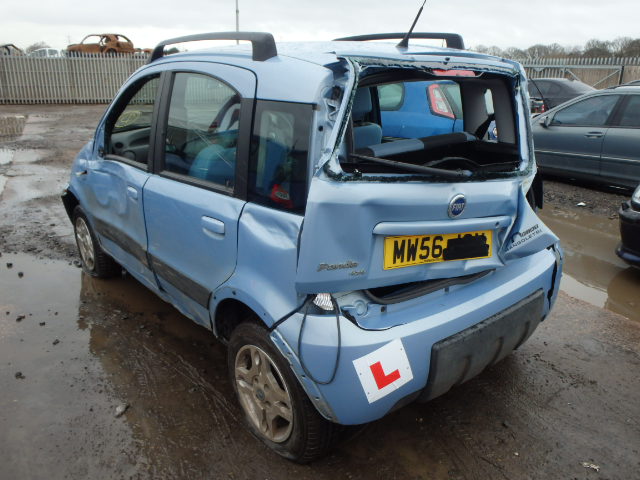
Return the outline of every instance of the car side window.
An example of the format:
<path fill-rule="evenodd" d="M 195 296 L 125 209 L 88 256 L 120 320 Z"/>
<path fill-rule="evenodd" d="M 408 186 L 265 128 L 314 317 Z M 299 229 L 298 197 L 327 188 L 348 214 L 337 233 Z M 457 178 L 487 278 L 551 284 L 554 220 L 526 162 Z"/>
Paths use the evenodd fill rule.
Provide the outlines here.
<path fill-rule="evenodd" d="M 383 85 L 377 87 L 378 91 L 379 103 L 380 110 L 385 111 L 391 111 L 398 110 L 402 105 L 404 98 L 404 83 L 396 83 Z"/>
<path fill-rule="evenodd" d="M 618 95 L 598 95 L 583 100 L 573 104 L 557 112 L 553 118 L 552 125 L 575 126 L 601 126 L 605 125 L 611 114 L 620 96 Z"/>
<path fill-rule="evenodd" d="M 148 160 L 152 121 L 155 102 L 159 84 L 159 74 L 149 77 L 145 77 L 130 87 L 121 97 L 107 119 L 105 131 L 105 153 L 129 160 L 145 166 Z"/>
<path fill-rule="evenodd" d="M 306 204 L 307 172 L 309 141 L 312 118 L 312 105 L 271 101 L 257 101 L 250 157 L 248 191 L 249 199 L 264 205 L 297 213 L 303 212 Z"/>
<path fill-rule="evenodd" d="M 164 163 L 164 170 L 207 181 L 228 188 L 233 188 L 235 179 L 236 153 L 240 115 L 240 95 L 228 85 L 220 80 L 203 74 L 180 72 L 175 74 L 167 122 Z"/>
<path fill-rule="evenodd" d="M 627 103 L 625 108 L 620 117 L 619 126 L 624 127 L 631 127 L 640 128 L 640 95 L 631 95 Z"/>

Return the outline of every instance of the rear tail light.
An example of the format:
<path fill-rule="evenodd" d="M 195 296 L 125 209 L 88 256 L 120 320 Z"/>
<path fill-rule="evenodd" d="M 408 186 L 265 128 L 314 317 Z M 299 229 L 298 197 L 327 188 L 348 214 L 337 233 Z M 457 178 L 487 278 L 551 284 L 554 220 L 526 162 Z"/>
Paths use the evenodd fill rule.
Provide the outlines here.
<path fill-rule="evenodd" d="M 443 91 L 438 84 L 433 84 L 428 87 L 428 96 L 430 109 L 433 114 L 453 119 L 455 118 L 453 111 Z"/>

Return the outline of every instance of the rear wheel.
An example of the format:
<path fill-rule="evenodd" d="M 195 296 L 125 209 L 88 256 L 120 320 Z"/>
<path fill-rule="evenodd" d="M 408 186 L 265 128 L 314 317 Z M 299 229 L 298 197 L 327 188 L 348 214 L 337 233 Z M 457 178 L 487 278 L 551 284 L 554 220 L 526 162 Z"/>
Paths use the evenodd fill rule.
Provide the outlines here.
<path fill-rule="evenodd" d="M 285 458 L 301 463 L 305 463 L 323 456 L 337 441 L 343 427 L 326 420 L 318 413 L 299 384 L 290 367 L 273 345 L 265 329 L 255 323 L 243 323 L 234 330 L 231 336 L 228 353 L 229 372 L 233 386 L 251 432 L 270 448 Z"/>
<path fill-rule="evenodd" d="M 104 278 L 115 276 L 121 272 L 121 267 L 107 254 L 102 250 L 92 229 L 86 215 L 80 206 L 76 206 L 73 213 L 73 217 L 74 233 L 81 260 L 83 270 L 88 274 L 95 277 Z"/>

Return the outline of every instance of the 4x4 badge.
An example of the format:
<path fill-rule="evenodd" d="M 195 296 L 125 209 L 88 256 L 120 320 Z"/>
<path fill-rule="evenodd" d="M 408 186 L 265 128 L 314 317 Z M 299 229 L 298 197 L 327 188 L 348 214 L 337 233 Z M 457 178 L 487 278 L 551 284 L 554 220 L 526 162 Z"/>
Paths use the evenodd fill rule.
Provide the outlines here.
<path fill-rule="evenodd" d="M 448 209 L 448 216 L 451 218 L 455 218 L 459 216 L 464 211 L 466 204 L 466 199 L 464 195 L 460 194 L 454 196 L 452 200 L 450 201 Z"/>

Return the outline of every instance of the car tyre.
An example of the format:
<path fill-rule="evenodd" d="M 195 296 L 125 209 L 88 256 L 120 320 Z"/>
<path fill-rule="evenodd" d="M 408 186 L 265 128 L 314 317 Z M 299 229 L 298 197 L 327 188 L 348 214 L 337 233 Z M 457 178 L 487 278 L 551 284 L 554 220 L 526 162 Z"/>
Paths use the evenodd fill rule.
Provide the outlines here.
<path fill-rule="evenodd" d="M 78 204 L 73 211 L 73 218 L 74 234 L 83 270 L 89 275 L 100 278 L 107 278 L 112 277 L 121 273 L 121 267 L 115 260 L 103 251 L 83 209 Z"/>
<path fill-rule="evenodd" d="M 230 378 L 239 403 L 245 415 L 245 419 L 251 433 L 281 456 L 299 463 L 307 463 L 323 456 L 339 439 L 344 427 L 324 419 L 317 411 L 298 382 L 288 363 L 277 350 L 270 339 L 267 330 L 256 323 L 248 322 L 239 325 L 233 332 L 229 343 L 228 360 Z"/>

